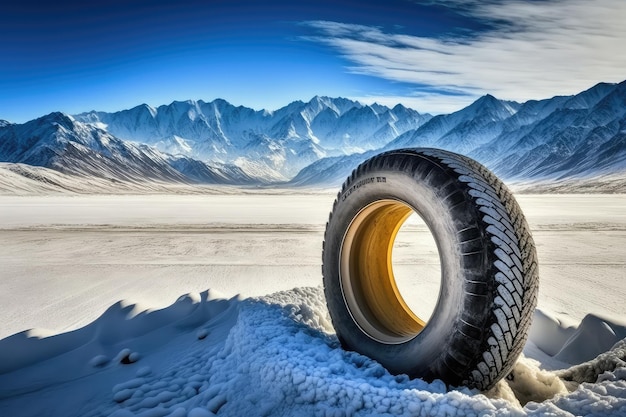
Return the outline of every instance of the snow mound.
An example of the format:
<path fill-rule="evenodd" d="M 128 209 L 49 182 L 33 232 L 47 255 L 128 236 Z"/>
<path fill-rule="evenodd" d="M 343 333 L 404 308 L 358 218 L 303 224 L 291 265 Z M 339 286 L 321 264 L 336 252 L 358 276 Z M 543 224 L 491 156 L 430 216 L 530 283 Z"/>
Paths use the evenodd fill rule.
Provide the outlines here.
<path fill-rule="evenodd" d="M 0 400 L 54 384 L 86 377 L 109 365 L 135 363 L 140 357 L 140 352 L 145 353 L 159 349 L 170 340 L 201 326 L 221 325 L 236 317 L 237 298 L 226 300 L 212 291 L 206 291 L 200 294 L 187 294 L 179 297 L 177 301 L 167 308 L 153 311 L 125 301 L 120 301 L 109 308 L 97 319 L 89 325 L 71 332 L 56 334 L 41 329 L 31 329 L 0 340 Z"/>
<path fill-rule="evenodd" d="M 220 299 L 205 292 L 199 296 L 187 295 L 165 310 L 146 311 L 126 303 L 118 303 L 92 324 L 75 332 L 38 339 L 28 338 L 22 333 L 0 341 L 3 369 L 0 374 L 0 415 L 39 415 L 44 409 L 47 415 L 133 417 L 165 416 L 176 417 L 231 416 L 414 416 L 418 415 L 441 416 L 609 415 L 623 416 L 626 409 L 626 338 L 590 361 L 557 371 L 542 370 L 536 360 L 521 356 L 510 377 L 486 393 L 448 386 L 437 380 L 430 382 L 391 374 L 378 363 L 357 353 L 343 350 L 334 334 L 321 288 L 298 288 L 293 290 L 252 299 Z M 582 324 L 566 339 L 558 331 L 548 332 L 551 321 L 547 318 L 535 334 L 547 338 L 557 335 L 564 345 L 575 346 L 599 327 Z"/>

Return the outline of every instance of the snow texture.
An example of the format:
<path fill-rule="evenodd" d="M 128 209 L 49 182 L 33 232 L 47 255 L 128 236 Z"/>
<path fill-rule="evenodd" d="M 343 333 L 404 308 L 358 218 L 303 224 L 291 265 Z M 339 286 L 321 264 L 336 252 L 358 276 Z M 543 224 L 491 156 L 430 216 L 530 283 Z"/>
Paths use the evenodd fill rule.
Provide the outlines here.
<path fill-rule="evenodd" d="M 535 236 L 540 263 L 540 298 L 529 340 L 509 377 L 485 393 L 388 373 L 378 362 L 341 348 L 332 328 L 319 282 L 319 252 L 324 220 L 335 196 L 331 194 L 295 194 L 278 190 L 255 195 L 39 196 L 0 198 L 0 313 L 2 317 L 0 348 L 0 416 L 277 416 L 466 416 L 626 416 L 626 325 L 624 321 L 624 235 L 626 215 L 624 196 L 521 196 L 519 200 Z M 26 330 L 34 325 L 63 331 Z M 167 297 L 189 291 L 172 302 Z"/>
<path fill-rule="evenodd" d="M 225 300 L 206 293 L 183 296 L 170 307 L 155 311 L 139 311 L 135 306 L 115 305 L 85 330 L 86 334 L 79 337 L 70 333 L 57 336 L 56 352 L 44 345 L 56 337 L 38 339 L 23 334 L 0 341 L 0 351 L 14 369 L 4 369 L 0 377 L 0 414 L 15 416 L 37 415 L 44 407 L 51 415 L 112 416 L 289 416 L 294 415 L 351 416 L 383 415 L 396 416 L 447 416 L 604 415 L 621 416 L 626 408 L 626 340 L 619 341 L 613 348 L 588 362 L 555 372 L 540 369 L 536 361 L 521 357 L 509 378 L 486 394 L 460 387 L 449 387 L 437 380 L 430 382 L 390 374 L 378 363 L 357 353 L 343 350 L 333 334 L 321 288 L 300 288 L 257 298 Z M 97 401 L 89 400 L 89 389 L 108 392 Z M 71 402 L 77 408 L 63 409 L 63 401 Z M 115 353 L 118 346 L 128 346 Z"/>

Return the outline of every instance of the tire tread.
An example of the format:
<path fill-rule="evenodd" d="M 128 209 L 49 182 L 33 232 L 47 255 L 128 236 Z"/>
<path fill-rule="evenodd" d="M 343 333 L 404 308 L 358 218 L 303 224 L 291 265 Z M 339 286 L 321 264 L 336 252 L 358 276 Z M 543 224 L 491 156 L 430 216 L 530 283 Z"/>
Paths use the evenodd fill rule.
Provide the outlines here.
<path fill-rule="evenodd" d="M 480 243 L 486 239 L 492 259 L 489 269 L 489 277 L 479 277 L 482 281 L 466 276 L 465 289 L 466 299 L 484 298 L 489 294 L 474 292 L 473 288 L 486 279 L 491 279 L 490 302 L 487 322 L 480 322 L 471 314 L 464 314 L 455 325 L 458 342 L 451 345 L 457 347 L 445 353 L 442 362 L 449 372 L 460 377 L 456 381 L 460 384 L 487 390 L 508 373 L 522 350 L 527 338 L 527 334 L 537 300 L 538 274 L 535 248 L 530 231 L 522 212 L 510 191 L 497 177 L 481 164 L 467 157 L 439 149 L 424 148 L 388 151 L 373 157 L 357 167 L 345 181 L 334 203 L 327 227 L 342 196 L 360 176 L 378 169 L 406 172 L 414 176 L 416 181 L 422 181 L 436 188 L 441 199 L 452 210 L 462 211 L 469 199 L 481 224 L 460 229 L 457 233 L 460 239 L 461 251 L 468 264 L 480 258 Z M 428 160 L 429 164 L 425 169 L 415 171 L 416 158 Z M 477 346 L 478 352 L 472 356 L 461 350 L 468 345 Z M 442 179 L 441 172 L 448 173 L 446 178 Z M 327 247 L 323 244 L 323 260 Z"/>

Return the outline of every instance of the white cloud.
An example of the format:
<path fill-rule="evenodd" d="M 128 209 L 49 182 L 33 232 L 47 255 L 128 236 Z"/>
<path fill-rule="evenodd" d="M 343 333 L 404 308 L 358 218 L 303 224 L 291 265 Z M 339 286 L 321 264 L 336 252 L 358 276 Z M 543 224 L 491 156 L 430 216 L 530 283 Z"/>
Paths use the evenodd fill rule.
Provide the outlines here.
<path fill-rule="evenodd" d="M 494 23 L 494 29 L 476 34 L 472 37 L 448 38 L 430 38 L 383 32 L 380 28 L 324 21 L 307 22 L 319 35 L 311 39 L 333 47 L 353 64 L 347 69 L 354 73 L 365 74 L 395 81 L 460 93 L 459 103 L 489 93 L 501 99 L 523 101 L 577 93 L 599 82 L 619 82 L 626 78 L 626 55 L 623 50 L 626 39 L 626 7 L 622 0 L 560 0 L 533 2 L 516 0 L 507 2 L 489 3 L 473 1 L 465 12 L 477 19 Z M 406 97 L 404 101 L 417 102 L 412 106 L 421 111 L 439 112 L 446 107 L 451 112 L 461 107 L 446 94 Z"/>

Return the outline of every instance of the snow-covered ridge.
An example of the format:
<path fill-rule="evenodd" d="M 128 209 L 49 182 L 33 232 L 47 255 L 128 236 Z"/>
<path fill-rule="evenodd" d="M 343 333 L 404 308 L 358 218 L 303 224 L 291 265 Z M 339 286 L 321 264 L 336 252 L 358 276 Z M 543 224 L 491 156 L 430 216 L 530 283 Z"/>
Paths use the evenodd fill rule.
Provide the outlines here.
<path fill-rule="evenodd" d="M 211 102 L 193 101 L 175 102 L 155 108 L 144 104 L 131 109 L 113 113 L 98 112 L 94 111 L 77 115 L 76 119 L 94 126 L 105 127 L 108 132 L 124 140 L 151 145 L 164 152 L 210 162 L 231 163 L 265 176 L 271 180 L 287 180 L 294 176 L 301 168 L 325 156 L 350 153 L 379 148 L 406 131 L 419 127 L 431 117 L 399 105 L 393 108 L 377 105 L 366 105 L 347 99 L 316 96 L 308 102 L 297 101 L 275 111 L 257 111 L 241 106 L 235 106 L 224 100 L 218 99 Z"/>
<path fill-rule="evenodd" d="M 157 107 L 143 105 L 113 113 L 92 111 L 73 116 L 54 113 L 21 125 L 0 121 L 0 161 L 41 166 L 74 175 L 86 175 L 126 182 L 156 181 L 210 184 L 221 183 L 237 185 L 281 183 L 290 186 L 338 186 L 352 169 L 368 157 L 382 151 L 410 147 L 436 147 L 468 155 L 481 162 L 509 183 L 519 184 L 521 189 L 531 190 L 539 184 L 542 188 L 568 192 L 582 186 L 587 191 L 623 192 L 626 188 L 626 81 L 618 84 L 601 83 L 576 95 L 519 103 L 500 100 L 488 94 L 455 113 L 433 117 L 399 105 L 391 108 L 380 105 L 366 105 L 343 98 L 315 97 L 308 102 L 296 101 L 276 111 L 256 110 L 231 104 L 224 100 L 175 102 Z"/>
<path fill-rule="evenodd" d="M 556 181 L 570 185 L 577 183 L 599 184 L 601 189 L 605 178 L 611 178 L 610 190 L 623 192 L 626 179 L 626 81 L 618 84 L 601 83 L 584 92 L 570 97 L 559 96 L 541 101 L 531 101 L 521 104 L 502 101 L 488 95 L 481 98 L 469 106 L 452 114 L 435 116 L 419 128 L 405 132 L 380 149 L 370 152 L 320 160 L 303 169 L 291 182 L 295 185 L 306 185 L 323 183 L 336 185 L 342 182 L 354 167 L 367 158 L 377 152 L 408 147 L 436 147 L 468 155 L 482 163 L 508 182 L 525 183 L 526 188 L 533 184 Z M 615 188 L 615 181 L 622 184 Z M 568 187 L 560 187 L 563 192 Z"/>
<path fill-rule="evenodd" d="M 61 173 L 84 178 L 96 178 L 115 185 L 144 183 L 215 184 L 241 184 L 262 182 L 264 180 L 248 175 L 236 166 L 218 163 L 208 164 L 182 156 L 175 157 L 161 152 L 150 146 L 124 141 L 93 125 L 77 121 L 71 116 L 61 113 L 53 113 L 21 125 L 8 125 L 0 129 L 0 161 L 52 169 Z M 19 169 L 14 165 L 11 172 L 32 178 L 39 178 L 44 182 L 56 182 L 51 174 L 41 170 L 38 175 L 34 175 L 27 169 Z"/>

